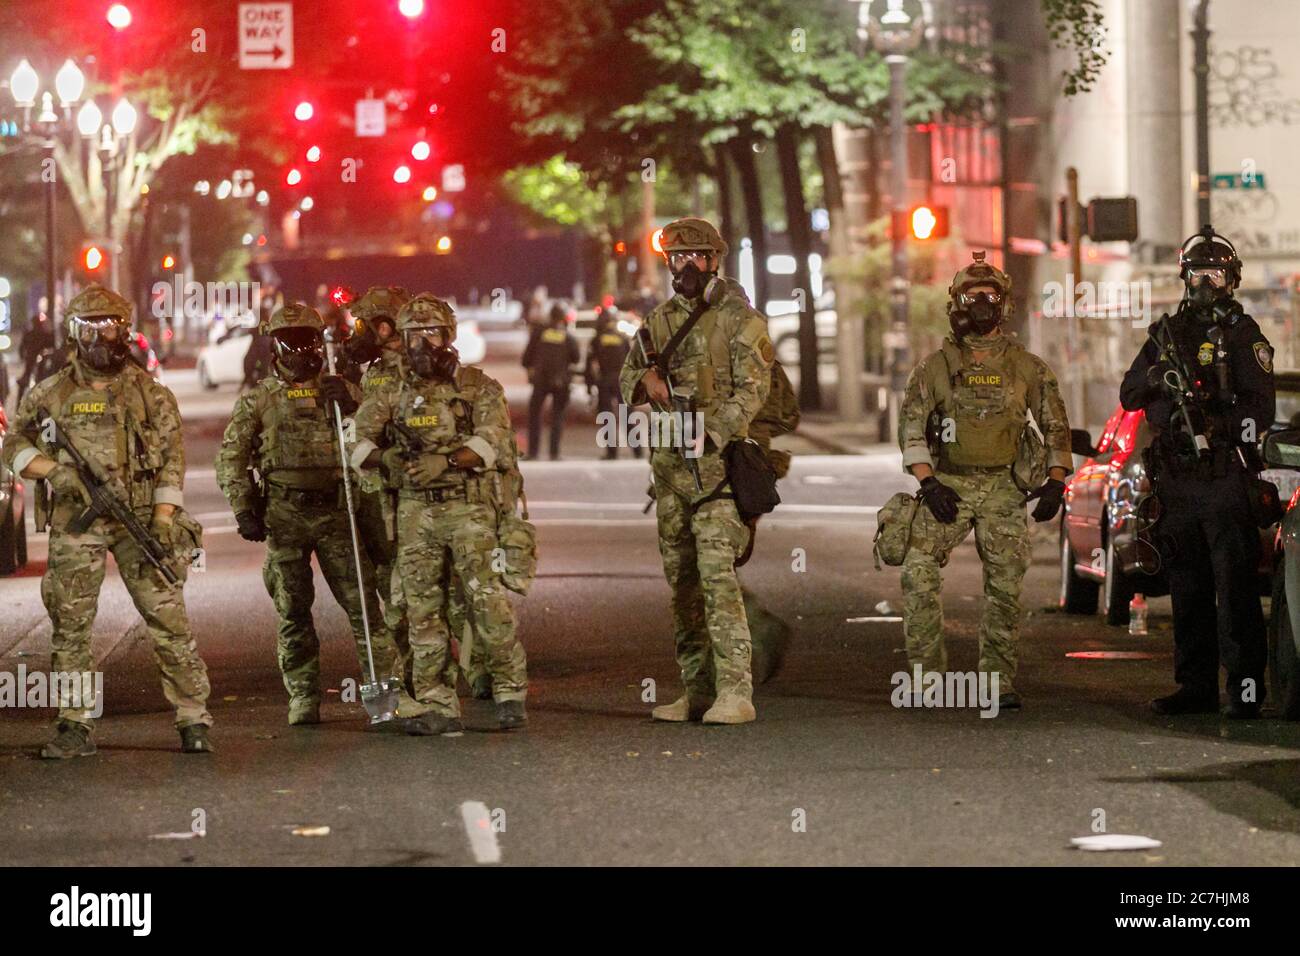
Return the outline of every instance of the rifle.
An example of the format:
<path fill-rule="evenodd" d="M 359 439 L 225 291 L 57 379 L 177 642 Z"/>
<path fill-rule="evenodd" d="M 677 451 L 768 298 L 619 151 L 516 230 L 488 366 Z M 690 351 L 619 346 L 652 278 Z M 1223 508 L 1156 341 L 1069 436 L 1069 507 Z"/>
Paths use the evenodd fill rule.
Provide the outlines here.
<path fill-rule="evenodd" d="M 71 460 L 81 481 L 91 495 L 91 503 L 84 512 L 69 524 L 68 532 L 81 535 L 100 515 L 107 515 L 121 523 L 140 548 L 145 557 L 160 573 L 168 585 L 176 585 L 181 580 L 168 562 L 173 556 L 167 548 L 153 536 L 135 515 L 131 508 L 110 490 L 108 482 L 100 479 L 92 465 L 79 451 L 46 409 L 38 409 L 41 421 L 49 421 L 53 426 L 52 446 L 55 450 L 62 449 Z"/>
<path fill-rule="evenodd" d="M 679 391 L 674 385 L 665 363 L 654 347 L 649 328 L 643 325 L 637 330 L 636 337 L 646 365 L 655 368 L 663 379 L 668 389 L 671 407 L 674 412 L 680 413 L 683 427 L 681 454 L 690 472 L 697 491 L 704 492 L 697 457 L 690 456 L 685 441 L 685 423 L 689 417 L 693 423 L 696 409 L 694 395 Z"/>
<path fill-rule="evenodd" d="M 1164 372 L 1163 383 L 1175 404 L 1176 411 L 1193 443 L 1197 456 L 1202 457 L 1208 454 L 1210 450 L 1204 424 L 1205 418 L 1199 395 L 1196 390 L 1196 381 L 1178 350 L 1169 327 L 1170 317 L 1166 312 L 1158 323 L 1153 324 L 1150 335 L 1160 351 L 1160 358 L 1171 367 Z"/>

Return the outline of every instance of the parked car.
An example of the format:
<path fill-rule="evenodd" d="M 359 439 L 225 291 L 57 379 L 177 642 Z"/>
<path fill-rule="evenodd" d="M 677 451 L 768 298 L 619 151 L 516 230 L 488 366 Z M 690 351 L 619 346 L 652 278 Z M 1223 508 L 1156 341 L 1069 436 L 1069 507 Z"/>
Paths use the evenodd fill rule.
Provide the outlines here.
<path fill-rule="evenodd" d="M 1143 412 L 1128 412 L 1119 406 L 1106 423 L 1094 448 L 1087 431 L 1072 429 L 1074 451 L 1086 459 L 1067 480 L 1060 530 L 1060 607 L 1068 613 L 1097 613 L 1099 599 L 1108 624 L 1128 624 L 1130 602 L 1137 590 L 1148 596 L 1168 594 L 1168 584 L 1162 567 L 1156 574 L 1143 574 L 1137 570 L 1138 557 L 1151 561 L 1153 554 L 1140 554 L 1137 538 L 1139 507 L 1148 508 L 1143 502 L 1150 498 L 1151 487 L 1140 454 L 1152 439 Z"/>
<path fill-rule="evenodd" d="M 774 345 L 777 359 L 784 366 L 797 368 L 799 364 L 799 312 L 789 312 L 770 316 L 768 320 L 768 334 Z M 837 312 L 832 308 L 820 308 L 813 314 L 817 337 L 820 363 L 833 360 L 837 341 Z"/>
<path fill-rule="evenodd" d="M 226 327 L 214 325 L 208 344 L 199 351 L 196 362 L 196 370 L 199 384 L 206 389 L 215 389 L 223 384 L 241 384 L 244 377 L 244 359 L 252 342 L 256 323 L 244 323 Z"/>
<path fill-rule="evenodd" d="M 27 545 L 23 482 L 13 471 L 0 462 L 0 576 L 13 574 L 27 563 Z M 3 408 L 0 408 L 0 450 L 8 436 L 8 422 Z"/>
<path fill-rule="evenodd" d="M 1286 512 L 1277 529 L 1274 550 L 1276 561 L 1272 578 L 1272 597 L 1268 630 L 1270 693 L 1282 716 L 1291 720 L 1300 719 L 1300 507 L 1300 490 L 1293 490 Z M 1300 475 L 1300 428 L 1289 425 L 1270 432 L 1264 440 L 1263 456 L 1270 469 L 1287 472 L 1294 478 Z"/>

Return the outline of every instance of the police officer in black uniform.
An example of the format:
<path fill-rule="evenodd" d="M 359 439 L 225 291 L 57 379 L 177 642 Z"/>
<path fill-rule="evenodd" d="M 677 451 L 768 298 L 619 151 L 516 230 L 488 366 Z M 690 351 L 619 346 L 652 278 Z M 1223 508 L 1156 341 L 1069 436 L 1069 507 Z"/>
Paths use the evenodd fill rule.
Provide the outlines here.
<path fill-rule="evenodd" d="M 551 307 L 547 326 L 534 333 L 523 354 L 522 363 L 527 370 L 533 388 L 529 404 L 529 426 L 528 459 L 540 459 L 540 441 L 542 410 L 548 396 L 551 400 L 551 422 L 549 448 L 549 458 L 554 461 L 560 457 L 560 446 L 571 381 L 571 367 L 577 365 L 580 359 L 579 347 L 567 328 L 568 314 L 563 305 L 557 303 Z"/>
<path fill-rule="evenodd" d="M 1185 242 L 1180 252 L 1180 274 L 1187 290 L 1174 315 L 1160 318 L 1121 384 L 1121 403 L 1126 410 L 1143 410 L 1155 434 L 1146 458 L 1161 508 L 1159 531 L 1167 557 L 1174 620 L 1176 693 L 1152 701 L 1153 709 L 1162 714 L 1213 713 L 1219 710 L 1218 679 L 1220 662 L 1227 671 L 1228 717 L 1257 718 L 1265 687 L 1266 638 L 1257 580 L 1260 538 L 1251 502 L 1252 482 L 1261 467 L 1256 442 L 1273 422 L 1275 410 L 1272 349 L 1259 327 L 1232 296 L 1241 279 L 1241 262 L 1233 245 L 1208 225 Z M 1171 341 L 1190 376 L 1185 390 L 1193 396 L 1178 407 L 1179 374 L 1159 343 Z"/>
<path fill-rule="evenodd" d="M 596 392 L 597 413 L 608 412 L 616 417 L 621 399 L 619 379 L 624 362 L 630 350 L 630 340 L 617 327 L 618 309 L 611 305 L 601 310 L 596 319 L 594 336 L 588 347 L 584 372 L 584 379 L 587 390 Z M 608 460 L 616 459 L 619 451 L 616 443 L 606 449 L 604 457 Z M 631 449 L 636 458 L 642 457 L 643 449 L 637 445 Z"/>

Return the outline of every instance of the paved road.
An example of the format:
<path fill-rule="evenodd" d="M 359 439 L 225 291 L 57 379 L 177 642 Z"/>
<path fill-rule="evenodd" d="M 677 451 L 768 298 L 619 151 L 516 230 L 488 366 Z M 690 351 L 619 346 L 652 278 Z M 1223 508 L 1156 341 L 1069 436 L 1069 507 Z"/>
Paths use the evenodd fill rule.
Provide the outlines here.
<path fill-rule="evenodd" d="M 1055 552 L 1051 529 L 1040 529 L 1028 581 L 1022 671 L 1025 711 L 983 720 L 975 710 L 902 710 L 890 705 L 891 675 L 903 669 L 898 572 L 872 570 L 869 553 L 876 506 L 905 485 L 895 456 L 800 456 L 782 489 L 786 502 L 763 526 L 758 553 L 741 578 L 796 630 L 783 672 L 757 692 L 758 722 L 738 729 L 654 724 L 642 688 L 652 679 L 660 702 L 678 693 L 653 522 L 640 514 L 646 466 L 634 461 L 529 463 L 525 474 L 541 537 L 542 571 L 531 595 L 516 605 L 531 663 L 528 731 L 498 733 L 489 704 L 466 700 L 467 732 L 456 738 L 415 739 L 367 733 L 358 708 L 329 695 L 319 728 L 289 728 L 274 659 L 274 617 L 260 580 L 261 547 L 239 540 L 212 478 L 211 459 L 222 421 L 190 419 L 189 503 L 208 528 L 208 567 L 186 586 L 193 624 L 213 677 L 216 756 L 182 757 L 134 613 L 115 573 L 105 587 L 93 640 L 105 674 L 106 713 L 95 758 L 51 765 L 30 756 L 48 733 L 49 712 L 11 708 L 0 722 L 0 864 L 243 863 L 459 864 L 493 860 L 493 846 L 474 847 L 472 805 L 479 802 L 498 824 L 494 848 L 506 864 L 1065 864 L 1151 866 L 1179 864 L 1294 864 L 1300 857 L 1300 724 L 1157 718 L 1145 710 L 1145 700 L 1170 686 L 1168 599 L 1152 601 L 1152 634 L 1147 639 L 1054 612 Z M 1 581 L 0 670 L 47 668 L 49 627 L 38 598 L 45 543 L 37 537 L 26 573 Z M 968 542 L 945 571 L 952 668 L 975 668 L 979 566 Z M 320 583 L 316 608 L 330 688 L 354 674 L 344 618 Z M 1152 835 L 1165 845 L 1149 853 L 1081 855 L 1066 848 L 1070 837 L 1088 834 L 1098 809 L 1110 831 Z M 1150 661 L 1067 660 L 1067 651 L 1101 649 L 1147 650 Z M 195 841 L 150 838 L 188 829 L 200 810 L 208 835 Z M 329 836 L 294 836 L 304 826 L 329 826 Z"/>

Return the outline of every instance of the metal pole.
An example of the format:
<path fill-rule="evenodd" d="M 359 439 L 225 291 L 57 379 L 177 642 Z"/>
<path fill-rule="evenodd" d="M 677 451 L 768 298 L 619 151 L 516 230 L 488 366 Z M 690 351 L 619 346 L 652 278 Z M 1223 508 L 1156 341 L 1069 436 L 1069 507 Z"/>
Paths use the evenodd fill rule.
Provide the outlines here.
<path fill-rule="evenodd" d="M 1210 183 L 1210 153 L 1209 130 L 1208 83 L 1209 70 L 1208 49 L 1210 33 L 1208 26 L 1208 12 L 1209 0 L 1199 0 L 1194 10 L 1194 27 L 1191 33 L 1194 45 L 1195 116 L 1197 167 L 1197 227 L 1211 222 Z"/>
<path fill-rule="evenodd" d="M 61 326 L 56 318 L 56 271 L 55 258 L 56 228 L 55 224 L 56 178 L 51 175 L 46 177 L 45 190 L 46 264 L 47 315 L 56 348 L 62 344 Z M 46 145 L 47 170 L 55 170 L 55 142 L 52 130 Z"/>
<path fill-rule="evenodd" d="M 1071 307 L 1067 321 L 1067 340 L 1070 407 L 1068 416 L 1082 428 L 1085 423 L 1085 411 L 1084 378 L 1082 366 L 1081 331 L 1076 306 L 1082 279 L 1082 227 L 1079 214 L 1078 170 L 1072 166 L 1066 169 L 1067 187 L 1067 228 L 1070 256 L 1070 286 L 1074 289 L 1075 302 L 1070 303 Z"/>
<path fill-rule="evenodd" d="M 904 111 L 906 96 L 905 85 L 908 57 L 902 54 L 890 54 L 886 58 L 889 67 L 891 86 L 891 203 L 895 228 L 891 229 L 892 265 L 891 289 L 892 327 L 888 342 L 892 348 L 889 419 L 891 441 L 897 440 L 899 416 L 910 358 L 908 333 L 909 317 L 908 271 L 906 237 L 898 226 L 906 221 L 907 179 L 907 147 Z"/>

